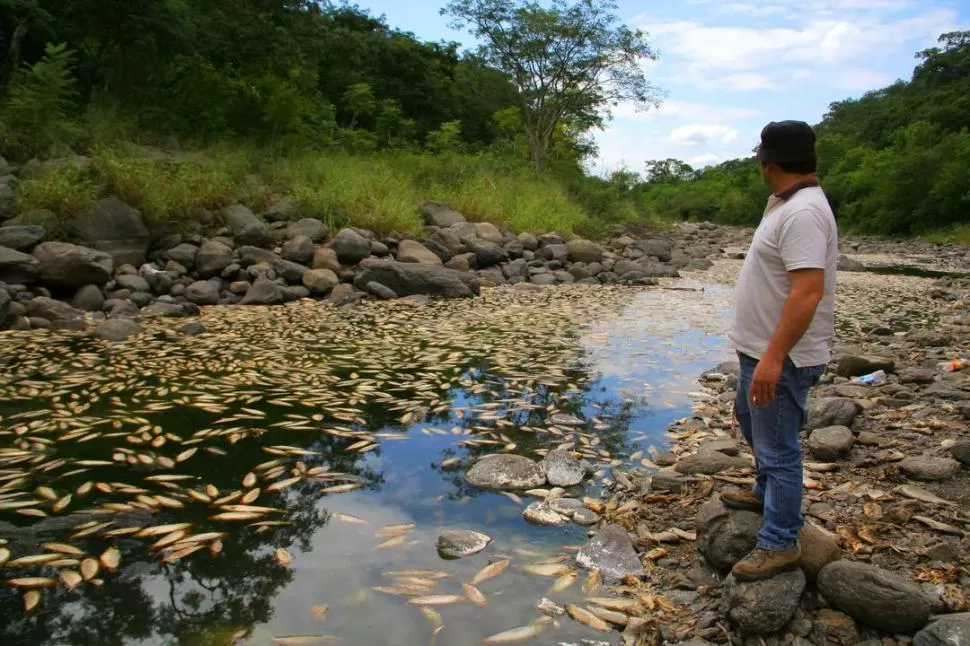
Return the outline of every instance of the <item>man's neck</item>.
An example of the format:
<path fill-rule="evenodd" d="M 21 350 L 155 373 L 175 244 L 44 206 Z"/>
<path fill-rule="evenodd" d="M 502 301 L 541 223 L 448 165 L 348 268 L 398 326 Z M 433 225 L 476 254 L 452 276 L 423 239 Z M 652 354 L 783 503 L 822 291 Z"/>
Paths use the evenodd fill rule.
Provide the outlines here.
<path fill-rule="evenodd" d="M 815 173 L 802 175 L 798 174 L 787 174 L 783 176 L 776 182 L 772 186 L 772 191 L 775 196 L 782 199 L 786 199 L 802 188 L 810 186 L 818 186 L 818 179 Z"/>

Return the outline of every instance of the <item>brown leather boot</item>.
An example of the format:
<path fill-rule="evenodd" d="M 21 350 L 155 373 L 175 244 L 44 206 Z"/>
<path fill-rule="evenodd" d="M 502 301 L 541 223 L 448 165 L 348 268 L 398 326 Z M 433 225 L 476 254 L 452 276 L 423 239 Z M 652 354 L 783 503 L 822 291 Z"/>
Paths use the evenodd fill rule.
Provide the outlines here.
<path fill-rule="evenodd" d="M 751 552 L 743 559 L 733 567 L 732 572 L 737 580 L 749 582 L 770 578 L 781 573 L 791 571 L 798 568 L 801 555 L 800 547 L 796 545 L 796 547 L 788 550 L 780 551 L 774 551 L 757 548 Z"/>
<path fill-rule="evenodd" d="M 720 493 L 720 501 L 727 507 L 734 509 L 752 511 L 762 514 L 764 507 L 764 501 L 749 490 L 732 490 Z"/>

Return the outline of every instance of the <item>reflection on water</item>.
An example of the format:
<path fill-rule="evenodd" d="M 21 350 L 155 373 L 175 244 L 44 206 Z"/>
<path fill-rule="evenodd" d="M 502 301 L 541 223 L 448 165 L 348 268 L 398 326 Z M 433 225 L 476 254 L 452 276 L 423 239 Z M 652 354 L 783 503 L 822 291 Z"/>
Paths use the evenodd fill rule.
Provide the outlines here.
<path fill-rule="evenodd" d="M 563 604 L 583 599 L 580 583 L 552 594 L 552 580 L 522 572 L 523 564 L 569 554 L 587 538 L 579 526 L 533 527 L 520 518 L 524 502 L 469 486 L 462 475 L 476 457 L 501 450 L 530 456 L 568 441 L 601 469 L 663 442 L 668 423 L 689 413 L 694 376 L 727 355 L 721 334 L 728 294 L 722 287 L 704 291 L 561 288 L 531 295 L 497 290 L 474 302 L 446 303 L 418 309 L 376 302 L 345 313 L 307 302 L 276 309 L 214 309 L 205 313 L 206 335 L 186 338 L 158 324 L 131 343 L 112 346 L 62 333 L 4 335 L 0 344 L 6 367 L 0 385 L 0 534 L 13 559 L 58 549 L 44 543 L 67 543 L 89 556 L 65 556 L 52 564 L 0 568 L 5 578 L 54 577 L 36 610 L 24 616 L 22 587 L 0 588 L 0 638 L 4 644 L 264 644 L 281 635 L 332 635 L 349 644 L 479 644 L 486 636 L 538 620 L 535 603 L 544 596 Z M 456 594 L 484 566 L 501 558 L 512 558 L 511 568 L 478 586 L 489 602 L 482 608 L 468 601 L 437 607 L 443 627 L 435 634 L 435 618 L 401 597 L 374 590 L 404 578 L 433 579 L 433 594 Z M 442 561 L 433 548 L 439 530 L 457 527 L 482 531 L 495 539 L 483 553 L 458 561 Z M 57 580 L 59 570 L 75 570 L 114 544 L 123 554 L 118 571 L 102 570 L 72 591 Z M 550 644 L 604 636 L 565 617 L 530 643 Z M 587 422 L 578 433 L 554 427 L 547 419 L 554 413 L 577 415 Z M 398 523 L 415 525 L 392 542 L 379 530 Z M 276 561 L 278 547 L 295 556 L 289 568 Z M 595 495 L 596 483 L 572 493 Z M 219 514 L 240 514 L 239 519 L 212 519 Z"/>

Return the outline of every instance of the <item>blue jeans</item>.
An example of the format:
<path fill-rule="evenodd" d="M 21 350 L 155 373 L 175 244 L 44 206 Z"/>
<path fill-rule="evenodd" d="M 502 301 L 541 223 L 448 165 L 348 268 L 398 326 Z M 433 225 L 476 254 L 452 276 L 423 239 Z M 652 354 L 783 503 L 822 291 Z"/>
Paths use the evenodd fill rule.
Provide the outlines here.
<path fill-rule="evenodd" d="M 793 549 L 802 526 L 803 459 L 799 436 L 807 418 L 807 399 L 810 388 L 817 384 L 825 369 L 825 365 L 799 368 L 789 358 L 785 358 L 782 376 L 776 388 L 776 398 L 768 407 L 758 408 L 750 404 L 749 395 L 753 374 L 758 363 L 756 359 L 740 353 L 740 373 L 736 402 L 736 413 L 743 437 L 753 450 L 756 464 L 756 481 L 754 493 L 765 502 L 763 526 L 758 535 L 758 547 L 775 551 Z"/>

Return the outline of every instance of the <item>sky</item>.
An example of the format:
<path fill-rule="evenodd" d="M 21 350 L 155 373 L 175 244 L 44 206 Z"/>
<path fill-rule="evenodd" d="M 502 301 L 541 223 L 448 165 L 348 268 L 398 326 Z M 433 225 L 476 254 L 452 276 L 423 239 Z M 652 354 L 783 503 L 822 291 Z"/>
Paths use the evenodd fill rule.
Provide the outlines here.
<path fill-rule="evenodd" d="M 616 107 L 606 129 L 595 133 L 600 157 L 590 163 L 590 170 L 599 174 L 625 169 L 640 172 L 648 160 L 678 158 L 698 167 L 749 155 L 759 140 L 760 130 L 768 121 L 790 119 L 818 123 L 832 102 L 853 98 L 911 76 L 915 52 L 935 45 L 940 33 L 970 28 L 970 0 L 618 0 L 620 20 L 647 33 L 649 42 L 661 56 L 643 65 L 648 78 L 665 92 L 662 107 L 642 112 L 629 104 Z M 472 47 L 475 39 L 466 32 L 451 30 L 439 11 L 445 0 L 359 0 L 359 5 L 377 15 L 383 14 L 392 27 L 412 32 L 420 39 L 456 41 Z"/>

